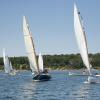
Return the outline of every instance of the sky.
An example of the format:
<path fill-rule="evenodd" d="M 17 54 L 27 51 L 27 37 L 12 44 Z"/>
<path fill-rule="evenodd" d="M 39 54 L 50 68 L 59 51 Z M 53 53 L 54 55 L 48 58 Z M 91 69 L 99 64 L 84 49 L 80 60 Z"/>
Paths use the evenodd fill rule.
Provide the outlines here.
<path fill-rule="evenodd" d="M 35 45 L 36 51 L 37 54 L 41 52 L 43 54 L 70 54 L 75 53 L 73 54 L 79 53 L 78 47 L 76 42 L 74 30 L 73 13 L 74 2 L 76 2 L 76 4 L 78 8 L 81 13 L 83 20 L 87 38 L 88 46 L 89 53 L 100 53 L 100 4 L 100 0 L 0 0 L 0 56 L 2 56 L 2 48 L 6 48 L 6 53 L 10 56 L 24 56 L 26 55 L 26 51 L 24 41 L 22 25 L 23 18 L 24 14 L 27 17 L 29 25 L 31 30 Z"/>

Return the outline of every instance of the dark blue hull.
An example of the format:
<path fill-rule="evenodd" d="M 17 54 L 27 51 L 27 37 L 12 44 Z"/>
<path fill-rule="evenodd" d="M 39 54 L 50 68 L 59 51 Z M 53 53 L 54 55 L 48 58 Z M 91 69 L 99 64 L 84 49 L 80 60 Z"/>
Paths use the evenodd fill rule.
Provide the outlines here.
<path fill-rule="evenodd" d="M 39 74 L 41 75 L 37 75 L 33 77 L 33 81 L 49 81 L 51 78 L 52 77 L 48 74 Z"/>

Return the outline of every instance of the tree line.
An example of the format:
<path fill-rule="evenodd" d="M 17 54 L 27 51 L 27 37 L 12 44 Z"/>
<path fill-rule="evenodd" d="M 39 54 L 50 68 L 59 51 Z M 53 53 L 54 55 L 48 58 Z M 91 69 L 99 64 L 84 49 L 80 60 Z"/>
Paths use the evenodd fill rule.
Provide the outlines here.
<path fill-rule="evenodd" d="M 80 54 L 62 54 L 60 55 L 43 55 L 44 65 L 45 68 L 54 69 L 63 69 L 61 70 L 68 69 L 76 69 L 85 68 L 85 67 L 81 58 Z M 22 69 L 28 70 L 30 69 L 29 64 L 28 58 L 26 57 L 9 57 L 10 61 L 11 61 L 14 68 L 20 70 L 24 70 Z M 95 53 L 97 54 L 89 54 L 89 60 L 93 68 L 97 68 L 100 69 L 100 53 Z M 0 57 L 0 69 L 3 69 L 4 64 L 3 63 L 3 59 L 4 58 Z"/>

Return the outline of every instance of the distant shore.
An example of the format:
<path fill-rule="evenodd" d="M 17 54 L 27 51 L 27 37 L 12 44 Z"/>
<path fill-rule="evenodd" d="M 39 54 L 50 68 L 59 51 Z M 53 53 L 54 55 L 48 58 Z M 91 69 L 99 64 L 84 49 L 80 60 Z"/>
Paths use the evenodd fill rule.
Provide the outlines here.
<path fill-rule="evenodd" d="M 77 68 L 73 67 L 75 68 L 65 67 L 60 67 L 62 66 L 58 67 L 49 67 L 45 68 L 49 71 L 56 70 L 85 70 L 87 68 L 83 67 L 85 68 Z M 27 68 L 29 69 L 18 69 L 14 68 L 15 70 L 20 71 L 26 71 L 31 69 Z M 100 67 L 96 67 L 92 69 L 100 70 Z M 0 71 L 3 71 L 4 70 L 3 67 L 0 69 Z"/>
<path fill-rule="evenodd" d="M 84 69 L 86 68 L 81 58 L 80 54 L 62 54 L 58 55 L 43 55 L 44 68 L 46 68 L 50 70 L 73 70 Z M 10 60 L 14 69 L 19 70 L 30 70 L 30 63 L 29 65 L 28 57 L 24 56 L 21 56 L 17 57 L 9 57 Z M 90 52 L 89 56 L 90 60 L 89 58 L 91 65 L 92 65 L 94 69 L 96 69 L 100 70 L 100 53 L 91 54 Z M 1 56 L 0 59 L 0 69 L 2 69 L 3 71 L 4 67 L 3 59 Z M 38 60 L 38 56 L 36 56 L 37 58 Z"/>

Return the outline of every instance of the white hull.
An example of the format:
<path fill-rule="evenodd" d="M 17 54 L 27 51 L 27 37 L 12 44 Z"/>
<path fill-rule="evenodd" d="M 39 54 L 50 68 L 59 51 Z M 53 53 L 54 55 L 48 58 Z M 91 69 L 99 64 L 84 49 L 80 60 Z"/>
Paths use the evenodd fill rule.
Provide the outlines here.
<path fill-rule="evenodd" d="M 13 71 L 9 73 L 11 76 L 12 76 L 16 75 L 16 71 Z"/>

